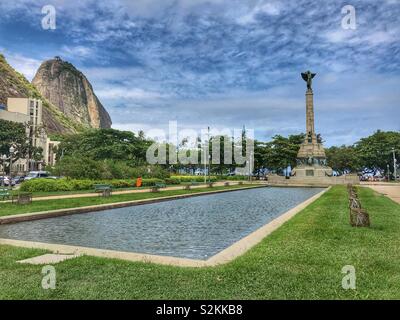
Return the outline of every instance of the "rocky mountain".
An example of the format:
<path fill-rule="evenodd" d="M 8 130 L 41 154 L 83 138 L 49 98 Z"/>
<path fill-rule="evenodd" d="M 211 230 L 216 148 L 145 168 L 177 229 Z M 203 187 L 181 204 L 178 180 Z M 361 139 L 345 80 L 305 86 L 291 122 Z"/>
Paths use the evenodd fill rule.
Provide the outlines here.
<path fill-rule="evenodd" d="M 109 115 L 95 94 L 90 83 L 83 73 L 78 70 L 70 63 L 62 60 L 58 57 L 42 63 L 35 76 L 32 83 L 45 98 L 60 111 L 69 118 L 85 127 L 98 128 L 110 128 L 112 123 Z"/>
<path fill-rule="evenodd" d="M 46 99 L 42 97 L 38 90 L 21 74 L 12 68 L 7 62 L 4 56 L 0 54 L 0 104 L 7 105 L 7 98 L 12 97 L 31 97 L 41 99 L 43 102 L 43 120 L 47 133 L 66 133 L 80 131 L 83 127 L 78 123 L 72 120 L 60 111 Z"/>

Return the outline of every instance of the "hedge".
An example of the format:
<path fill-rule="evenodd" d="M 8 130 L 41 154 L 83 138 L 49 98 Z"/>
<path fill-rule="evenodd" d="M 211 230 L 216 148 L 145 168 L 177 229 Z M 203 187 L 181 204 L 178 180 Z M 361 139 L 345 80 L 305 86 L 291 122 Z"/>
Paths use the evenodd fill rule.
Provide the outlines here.
<path fill-rule="evenodd" d="M 204 175 L 199 175 L 193 176 L 187 175 L 189 176 L 173 176 L 170 178 L 178 179 L 182 182 L 204 182 Z M 209 177 L 211 182 L 215 182 L 219 179 L 215 176 L 212 176 L 208 177 L 207 175 L 207 180 L 208 182 Z"/>
<path fill-rule="evenodd" d="M 248 180 L 249 178 L 248 176 L 236 175 L 232 176 L 223 176 L 222 178 L 223 180 L 238 181 Z"/>
<path fill-rule="evenodd" d="M 136 179 L 125 179 L 103 180 L 91 180 L 87 179 L 83 180 L 71 179 L 32 179 L 22 183 L 20 190 L 24 192 L 45 192 L 68 191 L 72 191 L 89 190 L 93 189 L 93 184 L 108 184 L 117 189 L 120 188 L 125 188 L 134 187 L 136 184 Z M 153 178 L 149 179 L 142 179 L 142 186 L 153 186 L 158 183 L 169 183 L 164 180 L 160 179 Z"/>
<path fill-rule="evenodd" d="M 114 189 L 136 187 L 136 179 L 124 179 L 102 180 L 96 180 L 84 179 L 80 180 L 76 179 L 62 178 L 64 179 L 32 179 L 22 183 L 20 190 L 24 192 L 45 192 L 68 191 L 93 190 L 93 184 L 110 184 Z M 173 184 L 177 185 L 182 183 L 199 182 L 204 182 L 204 176 L 174 176 L 164 179 L 151 178 L 147 179 L 142 179 L 142 186 L 145 187 L 153 186 L 158 183 Z M 241 176 L 233 176 L 221 177 L 212 176 L 210 177 L 211 183 L 221 179 L 232 180 L 244 180 L 248 178 Z"/>

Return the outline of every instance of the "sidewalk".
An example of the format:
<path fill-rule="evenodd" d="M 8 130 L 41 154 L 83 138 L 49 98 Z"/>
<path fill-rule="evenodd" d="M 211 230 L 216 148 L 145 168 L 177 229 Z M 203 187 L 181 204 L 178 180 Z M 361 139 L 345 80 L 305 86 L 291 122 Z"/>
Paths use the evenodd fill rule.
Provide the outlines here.
<path fill-rule="evenodd" d="M 360 184 L 363 185 L 369 186 L 370 185 L 374 185 L 391 186 L 400 186 L 400 182 L 394 182 L 376 181 L 361 181 Z"/>
<path fill-rule="evenodd" d="M 394 201 L 400 204 L 400 185 L 395 185 L 392 183 L 391 185 L 387 184 L 383 185 L 367 185 L 367 186 L 375 191 L 384 195 L 388 197 Z"/>

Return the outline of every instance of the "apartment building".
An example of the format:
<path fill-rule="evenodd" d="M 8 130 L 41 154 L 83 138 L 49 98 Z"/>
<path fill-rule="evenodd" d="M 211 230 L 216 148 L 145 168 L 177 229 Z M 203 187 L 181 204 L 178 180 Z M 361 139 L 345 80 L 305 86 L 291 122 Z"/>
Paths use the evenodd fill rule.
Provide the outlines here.
<path fill-rule="evenodd" d="M 52 141 L 48 138 L 43 126 L 42 115 L 43 111 L 42 101 L 38 99 L 28 98 L 8 98 L 7 102 L 7 106 L 0 107 L 0 119 L 26 124 L 27 132 L 27 137 L 35 147 L 41 147 L 43 150 L 43 158 L 40 162 L 33 159 L 19 159 L 13 166 L 13 172 L 20 174 L 24 174 L 30 171 L 43 169 L 46 164 L 55 165 L 55 157 L 54 148 L 60 143 L 56 141 Z M 3 171 L 1 167 L 0 171 Z"/>

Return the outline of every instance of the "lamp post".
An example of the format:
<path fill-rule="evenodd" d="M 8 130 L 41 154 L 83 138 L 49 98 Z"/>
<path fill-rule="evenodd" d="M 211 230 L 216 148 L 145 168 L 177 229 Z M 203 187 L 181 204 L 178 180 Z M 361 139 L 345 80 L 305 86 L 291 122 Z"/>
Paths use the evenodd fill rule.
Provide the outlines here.
<path fill-rule="evenodd" d="M 204 182 L 206 185 L 207 181 L 207 169 L 206 171 L 207 167 L 207 145 L 204 141 Z"/>
<path fill-rule="evenodd" d="M 252 181 L 253 166 L 252 168 L 253 161 L 253 157 L 252 159 L 253 154 L 252 151 L 250 151 L 248 163 L 248 167 L 249 173 L 248 171 L 249 176 L 249 180 L 250 184 Z"/>
<path fill-rule="evenodd" d="M 208 125 L 208 145 L 207 150 L 209 155 L 208 168 L 208 181 L 210 184 L 211 176 L 211 161 L 210 144 L 210 128 Z"/>
<path fill-rule="evenodd" d="M 395 154 L 395 150 L 396 149 L 392 148 L 393 156 L 394 173 L 394 182 L 396 182 L 397 176 L 397 160 Z"/>
<path fill-rule="evenodd" d="M 387 180 L 389 183 L 390 179 L 390 167 L 388 163 L 387 165 Z"/>
<path fill-rule="evenodd" d="M 5 172 L 5 163 L 7 159 L 6 155 L 2 155 L 1 157 L 2 165 L 2 180 L 1 184 L 4 188 L 5 182 L 4 184 Z"/>
<path fill-rule="evenodd" d="M 9 186 L 11 190 L 12 188 L 12 171 L 13 161 L 13 157 L 15 150 L 15 149 L 12 145 L 9 150 L 10 154 L 10 179 Z"/>

